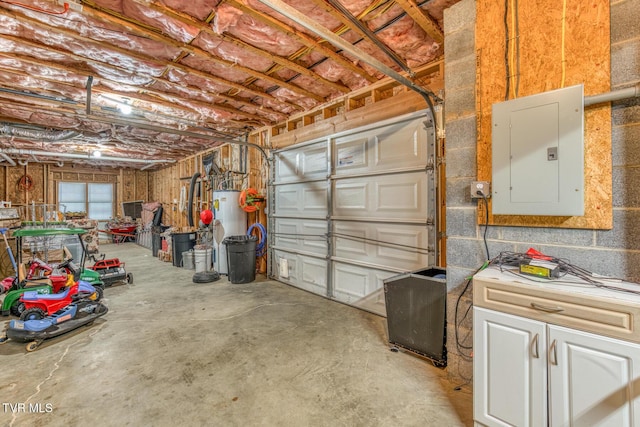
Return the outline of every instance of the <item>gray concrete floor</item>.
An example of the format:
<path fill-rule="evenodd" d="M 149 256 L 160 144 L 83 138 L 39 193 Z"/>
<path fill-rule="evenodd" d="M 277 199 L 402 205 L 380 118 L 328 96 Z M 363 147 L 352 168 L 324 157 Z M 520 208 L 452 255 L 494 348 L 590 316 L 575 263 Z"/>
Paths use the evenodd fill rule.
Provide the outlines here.
<path fill-rule="evenodd" d="M 249 284 L 230 284 L 225 278 L 209 284 L 192 284 L 192 271 L 176 268 L 151 256 L 150 251 L 133 243 L 101 245 L 103 252 L 126 262 L 127 271 L 134 274 L 134 284 L 109 287 L 104 296 L 110 312 L 91 326 L 46 342 L 34 352 L 27 353 L 23 343 L 8 342 L 0 346 L 0 404 L 0 426 L 175 426 L 472 426 L 471 388 L 448 382 L 444 371 L 411 354 L 389 352 L 385 319 L 261 277 Z M 0 318 L 0 330 L 4 330 L 9 318 Z"/>

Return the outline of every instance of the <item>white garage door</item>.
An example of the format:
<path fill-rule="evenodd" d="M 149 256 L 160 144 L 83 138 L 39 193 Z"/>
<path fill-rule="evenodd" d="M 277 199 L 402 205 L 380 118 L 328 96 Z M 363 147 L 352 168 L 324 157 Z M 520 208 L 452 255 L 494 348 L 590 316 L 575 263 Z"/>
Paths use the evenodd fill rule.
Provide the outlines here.
<path fill-rule="evenodd" d="M 385 316 L 383 280 L 400 273 L 434 266 L 436 258 L 436 182 L 433 167 L 435 163 L 435 140 L 433 124 L 429 112 L 421 112 L 276 151 L 270 194 L 270 240 L 271 244 L 270 273 L 280 281 Z"/>

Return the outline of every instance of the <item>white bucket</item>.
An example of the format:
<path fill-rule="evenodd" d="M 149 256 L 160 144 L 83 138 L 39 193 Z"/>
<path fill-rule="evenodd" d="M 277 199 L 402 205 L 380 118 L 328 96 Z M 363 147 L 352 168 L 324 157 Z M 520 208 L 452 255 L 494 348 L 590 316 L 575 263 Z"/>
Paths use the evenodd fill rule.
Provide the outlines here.
<path fill-rule="evenodd" d="M 182 252 L 182 264 L 183 268 L 193 270 L 194 268 L 194 253 L 193 249 L 188 251 Z"/>
<path fill-rule="evenodd" d="M 203 272 L 211 270 L 212 248 L 207 248 L 205 249 L 194 249 L 194 253 L 195 267 L 196 272 Z"/>

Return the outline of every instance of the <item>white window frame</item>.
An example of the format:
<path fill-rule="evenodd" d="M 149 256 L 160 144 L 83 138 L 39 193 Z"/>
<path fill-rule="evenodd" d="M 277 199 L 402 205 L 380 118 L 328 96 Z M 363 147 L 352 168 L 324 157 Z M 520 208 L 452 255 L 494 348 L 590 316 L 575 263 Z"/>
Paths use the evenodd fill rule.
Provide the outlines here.
<path fill-rule="evenodd" d="M 116 201 L 115 186 L 111 183 L 97 183 L 91 182 L 69 181 L 57 181 L 57 196 L 59 205 L 65 206 L 65 211 L 76 210 L 72 209 L 65 205 L 65 200 L 61 200 L 61 185 L 68 184 L 78 184 L 83 185 L 82 198 L 76 203 L 80 203 L 84 204 L 82 211 L 86 213 L 88 219 L 107 220 L 114 216 Z M 106 218 L 91 218 L 90 215 L 92 203 L 106 203 L 103 201 L 98 201 L 92 202 L 90 191 L 92 185 L 110 186 L 111 190 L 111 202 L 110 200 L 111 210 L 110 215 Z"/>

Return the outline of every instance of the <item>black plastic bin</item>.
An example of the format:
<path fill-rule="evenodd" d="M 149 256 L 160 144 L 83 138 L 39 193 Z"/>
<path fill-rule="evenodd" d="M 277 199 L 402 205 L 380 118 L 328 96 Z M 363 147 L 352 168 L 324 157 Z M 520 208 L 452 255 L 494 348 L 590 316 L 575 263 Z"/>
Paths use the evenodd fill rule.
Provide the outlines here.
<path fill-rule="evenodd" d="M 438 268 L 431 268 L 398 275 L 384 280 L 385 303 L 386 307 L 389 343 L 395 346 L 404 348 L 432 360 L 436 366 L 442 367 L 446 366 L 446 300 L 447 296 L 446 283 L 446 270 Z"/>
<path fill-rule="evenodd" d="M 157 258 L 158 252 L 162 246 L 162 241 L 163 239 L 161 235 L 164 231 L 170 227 L 167 226 L 152 226 L 152 256 Z"/>
<path fill-rule="evenodd" d="M 172 260 L 173 266 L 182 267 L 182 253 L 190 250 L 194 248 L 196 241 L 196 235 L 195 231 L 190 233 L 175 233 L 171 234 L 172 240 Z"/>
<path fill-rule="evenodd" d="M 231 283 L 236 284 L 248 283 L 255 280 L 256 260 L 256 248 L 257 236 L 244 235 L 227 236 L 222 242 L 226 247 L 228 271 L 228 278 Z"/>

